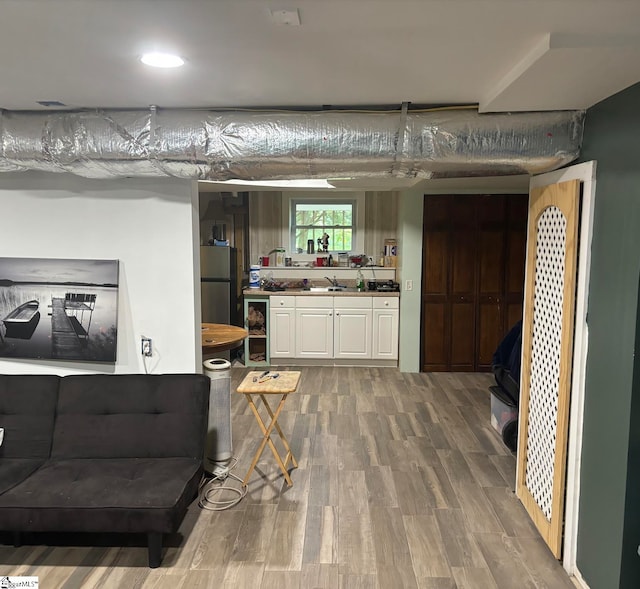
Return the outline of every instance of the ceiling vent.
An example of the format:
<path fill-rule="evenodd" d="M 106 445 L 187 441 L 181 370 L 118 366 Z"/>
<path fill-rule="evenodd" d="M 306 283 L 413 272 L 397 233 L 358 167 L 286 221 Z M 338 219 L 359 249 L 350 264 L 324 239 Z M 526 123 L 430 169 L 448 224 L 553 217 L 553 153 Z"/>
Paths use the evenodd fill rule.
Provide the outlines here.
<path fill-rule="evenodd" d="M 67 105 L 59 101 L 53 100 L 46 100 L 44 101 L 37 101 L 37 105 L 38 104 L 44 107 L 51 108 L 59 108 L 64 107 Z"/>

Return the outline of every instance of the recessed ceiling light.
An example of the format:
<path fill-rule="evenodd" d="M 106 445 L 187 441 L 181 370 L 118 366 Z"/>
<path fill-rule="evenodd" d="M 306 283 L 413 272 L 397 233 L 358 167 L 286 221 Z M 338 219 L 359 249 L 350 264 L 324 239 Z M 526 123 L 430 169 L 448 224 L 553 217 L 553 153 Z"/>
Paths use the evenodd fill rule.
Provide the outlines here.
<path fill-rule="evenodd" d="M 182 66 L 185 62 L 180 56 L 173 54 L 154 52 L 142 54 L 140 61 L 148 66 L 160 68 L 173 68 Z"/>

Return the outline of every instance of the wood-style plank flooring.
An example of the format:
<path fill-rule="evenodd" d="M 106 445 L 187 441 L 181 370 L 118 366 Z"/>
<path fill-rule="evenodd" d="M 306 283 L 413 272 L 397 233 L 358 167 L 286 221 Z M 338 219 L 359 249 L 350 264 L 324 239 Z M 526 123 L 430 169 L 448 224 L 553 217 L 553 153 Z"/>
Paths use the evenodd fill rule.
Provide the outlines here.
<path fill-rule="evenodd" d="M 131 542 L 121 537 L 60 536 L 52 545 L 0 546 L 0 575 L 37 575 L 43 589 L 109 588 L 182 589 L 312 589 L 316 588 L 359 589 L 484 589 L 561 588 L 574 589 L 572 582 L 545 546 L 513 492 L 516 461 L 490 426 L 489 374 L 404 374 L 394 369 L 304 367 L 298 392 L 290 396 L 280 421 L 300 465 L 291 474 L 294 485 L 288 489 L 268 447 L 251 479 L 248 496 L 231 510 L 212 512 L 191 506 L 179 533 L 168 539 L 161 568 L 149 570 L 144 537 Z M 240 461 L 233 472 L 243 478 L 262 435 L 242 395 L 232 393 L 234 453 Z M 248 370 L 232 368 L 232 392 Z"/>

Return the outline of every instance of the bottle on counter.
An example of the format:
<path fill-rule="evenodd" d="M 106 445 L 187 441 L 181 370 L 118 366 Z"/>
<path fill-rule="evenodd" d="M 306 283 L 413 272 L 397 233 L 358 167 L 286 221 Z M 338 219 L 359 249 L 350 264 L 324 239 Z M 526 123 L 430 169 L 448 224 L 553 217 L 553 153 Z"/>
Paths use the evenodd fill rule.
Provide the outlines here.
<path fill-rule="evenodd" d="M 328 265 L 329 267 L 333 267 L 333 258 L 331 254 L 329 254 L 328 259 Z"/>
<path fill-rule="evenodd" d="M 260 275 L 261 265 L 250 265 L 249 282 L 249 288 L 254 289 L 258 289 L 260 286 Z"/>
<path fill-rule="evenodd" d="M 363 275 L 360 269 L 357 273 L 356 285 L 358 292 L 364 292 L 365 288 L 364 276 Z"/>

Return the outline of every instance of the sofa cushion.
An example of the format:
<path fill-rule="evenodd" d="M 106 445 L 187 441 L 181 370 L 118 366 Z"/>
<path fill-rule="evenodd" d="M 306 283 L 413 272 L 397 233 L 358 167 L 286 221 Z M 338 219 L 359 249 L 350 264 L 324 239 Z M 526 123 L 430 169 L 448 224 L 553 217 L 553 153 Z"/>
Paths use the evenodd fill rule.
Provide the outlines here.
<path fill-rule="evenodd" d="M 205 376 L 194 374 L 164 375 L 103 375 L 95 374 L 66 376 L 60 382 L 58 413 L 54 429 L 52 458 L 104 458 L 185 457 L 202 458 L 207 424 L 210 380 Z"/>
<path fill-rule="evenodd" d="M 17 458 L 0 458 L 0 495 L 23 481 L 40 467 L 46 461 L 43 459 Z"/>
<path fill-rule="evenodd" d="M 0 448 L 0 458 L 48 458 L 50 454 L 52 436 L 58 391 L 59 377 L 54 375 L 0 375 L 0 427 L 4 428 L 4 440 Z"/>
<path fill-rule="evenodd" d="M 173 532 L 178 528 L 189 504 L 196 495 L 202 472 L 202 459 L 180 458 L 148 458 L 144 459 L 81 459 L 51 460 L 24 481 L 0 496 L 0 529 L 27 531 L 130 532 Z"/>

